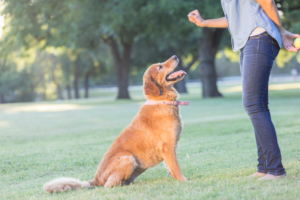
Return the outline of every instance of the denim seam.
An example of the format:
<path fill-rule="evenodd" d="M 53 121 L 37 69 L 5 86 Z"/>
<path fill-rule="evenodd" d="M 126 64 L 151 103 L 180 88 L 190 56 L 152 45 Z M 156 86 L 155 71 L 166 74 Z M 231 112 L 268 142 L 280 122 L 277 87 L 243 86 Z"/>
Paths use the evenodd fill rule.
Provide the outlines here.
<path fill-rule="evenodd" d="M 263 165 L 264 167 L 263 171 L 266 172 L 267 172 L 266 167 L 266 157 L 263 151 L 264 163 Z M 260 141 L 259 140 L 258 136 L 255 137 L 257 137 L 256 140 L 258 140 L 261 146 L 262 149 L 262 145 Z M 257 136 L 256 130 L 255 133 Z M 258 171 L 259 173 L 259 168 Z"/>
<path fill-rule="evenodd" d="M 257 120 L 259 121 L 260 125 L 263 130 L 264 135 L 265 134 L 268 141 L 268 145 L 269 147 L 268 148 L 273 150 L 270 146 L 270 138 L 269 138 L 266 130 L 264 125 L 263 124 L 262 122 L 261 124 L 261 119 Z M 268 170 L 266 168 L 266 161 L 267 157 L 265 155 L 266 160 L 265 158 L 264 168 L 267 172 Z M 264 154 L 265 154 L 265 150 L 263 149 L 264 150 Z"/>
<path fill-rule="evenodd" d="M 256 53 L 255 61 L 254 59 L 252 65 L 252 66 L 256 65 L 257 64 L 257 60 L 258 54 Z M 257 50 L 258 52 L 259 48 L 259 39 L 260 35 L 259 34 L 257 40 L 258 42 L 256 51 Z M 254 70 L 252 70 L 252 75 L 251 73 L 252 77 L 256 77 L 255 76 L 256 71 Z M 251 90 L 252 92 L 254 87 L 254 83 L 252 80 L 251 84 Z M 250 78 L 253 80 L 255 78 Z M 253 68 L 255 67 L 251 67 Z M 253 96 L 252 94 L 251 96 Z"/>
<path fill-rule="evenodd" d="M 279 173 L 278 174 L 277 169 L 275 173 L 271 172 L 267 172 L 267 174 L 278 175 L 276 176 L 281 175 L 282 175 L 286 174 L 285 170 L 284 173 Z"/>
<path fill-rule="evenodd" d="M 242 48 L 240 54 L 240 69 L 242 80 L 243 82 L 243 58 L 244 54 L 243 49 L 245 48 Z"/>
<path fill-rule="evenodd" d="M 268 171 L 264 170 L 259 170 L 258 168 L 257 172 L 264 173 L 268 173 Z"/>
<path fill-rule="evenodd" d="M 271 44 L 272 45 L 273 45 L 273 41 L 265 38 L 260 38 L 260 39 L 265 41 Z"/>
<path fill-rule="evenodd" d="M 264 131 L 264 135 L 265 133 L 267 140 L 268 138 L 268 143 L 269 149 L 271 149 L 270 142 L 270 138 L 269 138 L 266 130 L 264 124 L 263 126 L 263 122 L 262 124 L 260 119 L 259 121 L 261 126 Z M 264 152 L 265 160 L 264 166 L 265 164 L 265 170 L 267 170 L 266 167 L 267 157 L 265 155 L 265 151 L 263 148 Z M 267 86 L 266 90 L 268 91 L 268 83 Z M 272 47 L 272 53 L 273 51 L 273 45 L 271 45 Z M 273 152 L 273 149 L 272 150 Z"/>
<path fill-rule="evenodd" d="M 258 51 L 259 51 L 260 43 L 260 39 L 261 35 L 258 35 L 257 40 L 258 42 L 257 47 L 257 51 L 255 59 L 253 63 L 255 63 L 251 66 L 257 65 Z M 263 148 L 264 153 L 263 151 L 265 159 L 264 166 L 264 171 L 267 171 L 266 166 L 266 160 L 265 151 Z M 255 90 L 253 89 L 254 87 L 254 81 L 252 81 L 251 86 L 251 91 Z M 253 70 L 252 76 L 253 76 L 254 78 L 256 71 Z M 264 127 L 263 128 L 265 131 Z"/>
<path fill-rule="evenodd" d="M 261 34 L 253 36 L 250 36 L 249 39 L 257 39 L 261 37 L 262 36 L 266 36 L 270 34 L 267 33 L 261 33 Z"/>
<path fill-rule="evenodd" d="M 258 52 L 257 54 L 256 52 L 256 56 L 252 66 L 256 65 L 257 63 Z M 260 35 L 259 34 L 257 41 L 258 41 L 257 48 L 257 53 L 259 50 L 259 39 Z M 251 91 L 253 91 L 254 85 L 254 81 L 253 81 L 251 83 Z M 254 70 L 253 69 L 252 77 L 253 77 L 255 77 L 255 75 L 256 71 Z M 252 80 L 254 79 L 252 78 Z"/>
<path fill-rule="evenodd" d="M 260 119 L 257 121 L 259 122 L 262 129 L 263 129 L 263 133 L 264 133 L 268 141 L 268 149 L 271 149 L 273 152 L 273 148 L 272 150 L 270 143 L 270 138 L 268 136 L 267 132 L 263 123 L 262 124 Z M 265 170 L 266 168 L 266 164 L 267 160 L 266 159 L 264 164 Z M 273 53 L 273 45 L 271 45 L 272 47 L 272 55 Z M 277 174 L 277 170 L 275 170 L 276 175 Z M 258 47 L 259 45 L 259 39 L 258 41 Z M 263 149 L 264 150 L 264 154 L 265 154 L 265 150 Z M 266 155 L 265 158 L 267 159 Z"/>
<path fill-rule="evenodd" d="M 274 55 L 275 57 L 273 47 L 274 45 L 272 40 L 272 44 L 271 47 L 272 45 L 272 49 L 273 61 L 274 59 Z"/>

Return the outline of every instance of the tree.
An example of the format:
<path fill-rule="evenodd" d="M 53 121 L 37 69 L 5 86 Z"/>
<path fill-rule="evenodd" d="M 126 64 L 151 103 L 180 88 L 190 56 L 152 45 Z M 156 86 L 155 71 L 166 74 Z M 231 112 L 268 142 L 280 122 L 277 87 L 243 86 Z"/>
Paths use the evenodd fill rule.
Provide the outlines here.
<path fill-rule="evenodd" d="M 199 40 L 198 45 L 198 50 L 200 62 L 199 71 L 202 84 L 202 96 L 205 98 L 214 97 L 218 97 L 222 96 L 217 87 L 217 75 L 215 67 L 215 57 L 218 50 L 220 46 L 222 37 L 225 29 L 215 29 L 203 27 L 202 30 L 202 34 Z M 206 19 L 223 17 L 224 15 L 222 9 L 221 4 L 219 0 L 204 0 L 200 2 L 198 6 L 194 8 L 199 10 L 202 16 Z M 229 39 L 226 36 L 225 40 Z"/>
<path fill-rule="evenodd" d="M 0 66 L 0 104 L 3 103 L 4 103 L 4 95 L 6 91 L 4 90 L 6 90 L 5 85 L 5 81 L 3 81 L 3 78 L 2 78 L 5 72 L 5 70 L 7 67 L 6 61 L 7 61 L 6 59 L 8 58 L 4 57 L 1 61 Z"/>
<path fill-rule="evenodd" d="M 184 68 L 180 62 L 177 69 L 188 70 L 198 59 L 195 57 L 198 49 L 198 55 L 200 62 L 199 70 L 202 83 L 202 93 L 203 97 L 210 97 L 221 96 L 216 86 L 217 77 L 214 60 L 220 45 L 224 30 L 222 29 L 212 29 L 195 27 L 195 26 L 187 21 L 187 14 L 192 10 L 198 8 L 203 16 L 209 18 L 215 18 L 224 16 L 220 1 L 214 0 L 190 1 L 178 1 L 162 0 L 154 4 L 156 5 L 148 6 L 144 12 L 153 16 L 146 21 L 153 26 L 149 26 L 151 29 L 151 33 L 146 37 L 150 37 L 151 42 L 157 41 L 157 45 L 161 48 L 159 52 L 169 52 L 170 55 L 175 54 L 181 57 L 191 55 L 194 57 L 188 65 Z M 186 92 L 185 79 L 175 85 L 181 93 Z"/>
<path fill-rule="evenodd" d="M 41 82 L 41 81 L 45 77 L 39 76 L 40 70 L 36 67 L 35 63 L 27 63 L 20 69 L 16 62 L 15 63 L 11 56 L 5 58 L 5 63 L 1 61 L 0 68 L 1 71 L 0 76 L 0 85 L 1 103 L 22 101 L 21 102 L 34 100 L 35 96 L 35 90 Z M 16 54 L 13 55 L 16 56 Z"/>
<path fill-rule="evenodd" d="M 84 49 L 91 48 L 91 40 L 100 40 L 99 36 L 95 38 L 90 38 L 93 32 L 88 32 L 91 35 L 83 34 L 82 26 L 89 19 L 85 19 L 83 15 L 85 10 L 81 8 L 82 2 L 80 1 L 73 1 L 69 0 L 61 1 L 38 1 L 24 0 L 20 1 L 16 0 L 4 1 L 5 6 L 4 13 L 9 20 L 9 24 L 14 25 L 9 27 L 4 39 L 8 45 L 9 44 L 19 48 L 24 47 L 27 49 L 34 47 L 38 47 L 42 50 L 49 46 L 58 47 L 65 47 L 68 51 L 69 58 L 72 62 L 73 69 L 69 72 L 73 73 L 73 84 L 75 92 L 75 98 L 79 98 L 79 80 L 81 75 L 80 70 L 80 54 Z M 57 85 L 57 82 L 53 73 L 53 80 Z M 67 87 L 68 91 L 70 88 L 69 83 Z M 60 84 L 56 86 L 60 89 Z"/>
<path fill-rule="evenodd" d="M 65 88 L 67 92 L 67 99 L 72 99 L 71 89 L 72 81 L 72 64 L 73 64 L 69 57 L 67 52 L 65 51 L 67 50 L 63 50 L 63 51 L 57 54 L 58 61 L 59 65 L 60 70 L 61 68 L 62 77 L 63 77 L 61 81 L 62 81 L 62 84 Z"/>
<path fill-rule="evenodd" d="M 108 2 L 104 1 L 103 2 L 97 1 L 100 7 L 92 6 L 97 9 L 99 14 L 100 24 L 104 31 L 103 40 L 106 44 L 110 46 L 114 61 L 119 89 L 118 98 L 129 98 L 129 94 L 127 89 L 128 85 L 128 79 L 131 62 L 131 57 L 133 49 L 135 43 L 142 38 L 150 38 L 150 41 L 156 41 L 158 46 L 163 46 L 162 50 L 181 54 L 179 49 L 184 46 L 185 50 L 189 50 L 188 45 L 188 37 L 197 31 L 197 29 L 192 30 L 192 26 L 187 20 L 186 14 L 193 8 L 200 6 L 204 3 L 210 10 L 206 13 L 222 15 L 220 1 L 216 9 L 216 1 L 203 1 L 199 3 L 195 1 L 189 2 L 164 0 L 160 1 L 141 1 L 131 0 L 125 1 L 113 0 Z M 216 74 L 214 68 L 214 62 L 208 62 L 204 59 L 203 69 L 200 73 L 205 71 L 210 73 L 202 73 L 203 89 L 204 93 L 207 97 L 214 96 L 221 96 L 217 90 L 216 81 Z M 216 31 L 219 38 L 214 38 L 216 42 L 209 41 L 207 43 L 216 46 L 210 47 L 213 59 L 218 48 L 220 39 L 222 35 L 222 31 Z M 187 51 L 181 51 L 182 55 L 188 55 Z M 182 93 L 186 89 L 182 86 Z M 104 12 L 99 12 L 100 8 Z M 208 41 L 203 40 L 203 44 Z M 195 48 L 197 46 L 189 45 Z M 109 13 L 105 12 L 109 9 Z M 181 25 L 179 29 L 177 25 Z M 193 41 L 195 45 L 195 37 Z M 179 44 L 183 44 L 181 47 Z"/>
<path fill-rule="evenodd" d="M 228 32 L 221 29 L 199 28 L 188 22 L 186 15 L 193 9 L 199 9 L 204 18 L 224 17 L 219 0 L 193 0 L 189 1 L 173 0 L 148 1 L 144 0 L 128 0 L 124 1 L 118 0 L 67 0 L 61 1 L 57 0 L 47 1 L 17 0 L 4 0 L 5 12 L 7 23 L 6 34 L 2 40 L 6 47 L 13 47 L 12 50 L 36 48 L 41 52 L 49 47 L 65 48 L 65 55 L 61 57 L 53 52 L 57 61 L 51 72 L 52 81 L 56 84 L 57 92 L 60 98 L 62 88 L 66 87 L 68 98 L 71 98 L 71 87 L 75 92 L 75 98 L 79 98 L 79 89 L 82 83 L 85 89 L 85 97 L 88 97 L 88 88 L 91 83 L 100 81 L 95 79 L 95 75 L 102 78 L 100 71 L 108 68 L 106 59 L 111 59 L 114 67 L 115 77 L 110 79 L 116 81 L 119 89 L 117 99 L 130 98 L 128 88 L 131 68 L 142 70 L 150 64 L 164 60 L 175 54 L 181 58 L 191 58 L 179 63 L 178 69 L 188 71 L 191 66 L 200 61 L 199 72 L 202 83 L 202 97 L 209 97 L 221 96 L 216 84 L 217 78 L 215 67 L 215 57 L 218 50 L 229 44 Z M 278 7 L 284 13 L 283 25 L 293 30 L 300 30 L 299 20 L 299 2 L 290 0 L 285 1 L 276 0 Z M 179 92 L 183 93 L 187 91 L 184 80 L 175 85 Z M 107 54 L 108 48 L 111 56 Z M 108 47 L 103 48 L 104 44 Z"/>
<path fill-rule="evenodd" d="M 69 0 L 63 1 L 53 0 L 55 1 L 48 1 L 14 0 L 10 1 L 6 0 L 5 5 L 4 13 L 10 17 L 10 24 L 14 24 L 10 30 L 7 36 L 15 36 L 19 39 L 15 45 L 26 46 L 36 45 L 41 42 L 44 42 L 44 46 L 52 46 L 56 47 L 65 46 L 73 51 L 74 56 L 73 65 L 75 98 L 79 98 L 78 84 L 80 72 L 80 57 L 79 53 L 85 49 L 91 51 L 95 50 L 99 44 L 100 39 L 110 46 L 113 57 L 119 90 L 117 98 L 129 98 L 128 87 L 128 78 L 130 67 L 132 46 L 135 38 L 142 31 L 145 26 L 144 22 L 137 23 L 137 20 L 133 21 L 129 19 L 138 19 L 143 14 L 141 10 L 146 2 L 136 1 L 97 1 L 93 0 L 73 1 Z M 140 12 L 131 12 L 132 8 Z M 38 41 L 34 44 L 32 41 Z"/>
<path fill-rule="evenodd" d="M 223 31 L 225 29 L 216 29 L 214 30 L 210 28 L 202 28 L 203 34 L 201 40 L 200 38 L 199 47 L 199 57 L 201 62 L 200 65 L 200 75 L 202 83 L 202 95 L 204 98 L 213 97 L 217 97 L 222 96 L 220 92 L 218 91 L 217 86 L 217 77 L 215 69 L 215 57 L 222 37 Z"/>
<path fill-rule="evenodd" d="M 281 13 L 282 14 L 282 18 L 281 20 L 284 28 L 294 33 L 300 33 L 300 2 L 298 1 L 288 0 L 282 1 L 284 0 L 275 0 L 278 9 Z M 276 61 L 277 65 L 280 67 L 284 67 L 285 63 L 287 63 L 291 61 L 294 56 L 297 54 L 293 52 L 289 52 L 285 50 L 281 50 L 278 55 Z"/>
<path fill-rule="evenodd" d="M 161 54 L 161 60 L 168 58 L 173 55 L 177 55 L 181 60 L 177 66 L 177 70 L 182 70 L 188 72 L 191 67 L 198 61 L 197 45 L 196 45 L 199 39 L 200 31 L 194 28 L 194 26 L 188 22 L 186 16 L 189 11 L 194 4 L 193 2 L 189 2 L 177 1 L 175 3 L 171 3 L 170 0 L 162 0 L 158 2 L 157 1 L 156 6 L 148 7 L 147 11 L 149 15 L 156 15 L 147 21 L 154 26 L 151 27 L 151 34 L 147 35 L 146 38 L 149 38 L 149 43 L 152 43 L 156 45 L 158 50 L 156 53 Z M 187 93 L 186 85 L 185 85 L 187 77 L 186 77 L 181 81 L 176 83 L 174 86 L 179 93 Z M 183 62 L 183 57 L 188 57 L 192 59 L 185 59 L 185 62 Z"/>
<path fill-rule="evenodd" d="M 300 33 L 300 10 L 300 3 L 299 1 L 289 0 L 275 0 L 278 10 L 281 11 L 283 17 L 281 18 L 284 27 L 288 30 L 295 33 Z"/>
<path fill-rule="evenodd" d="M 149 6 L 153 6 L 154 2 L 146 1 L 127 0 L 129 1 L 110 0 L 112 1 L 96 1 L 98 6 L 97 13 L 101 14 L 98 16 L 101 20 L 101 25 L 103 29 L 103 41 L 110 47 L 114 62 L 118 87 L 119 89 L 117 99 L 126 99 L 130 98 L 128 90 L 129 76 L 130 69 L 131 63 L 131 58 L 132 48 L 136 39 L 144 34 L 151 25 L 148 23 L 144 23 L 152 16 L 143 11 Z M 98 12 L 102 7 L 102 11 L 106 10 L 110 10 L 110 13 L 104 12 Z M 136 12 L 132 12 L 133 9 Z"/>

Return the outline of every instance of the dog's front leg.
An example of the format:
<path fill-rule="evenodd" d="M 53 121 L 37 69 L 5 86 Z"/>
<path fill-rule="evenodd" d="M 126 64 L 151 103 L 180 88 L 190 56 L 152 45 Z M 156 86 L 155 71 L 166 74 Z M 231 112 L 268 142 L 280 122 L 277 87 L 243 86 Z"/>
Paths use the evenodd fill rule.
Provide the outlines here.
<path fill-rule="evenodd" d="M 165 144 L 163 144 L 161 148 L 161 153 L 165 163 L 167 166 L 169 174 L 174 178 L 181 181 L 187 181 L 185 177 L 182 175 L 181 170 L 179 166 L 175 150 L 175 147 L 173 147 L 169 145 Z"/>

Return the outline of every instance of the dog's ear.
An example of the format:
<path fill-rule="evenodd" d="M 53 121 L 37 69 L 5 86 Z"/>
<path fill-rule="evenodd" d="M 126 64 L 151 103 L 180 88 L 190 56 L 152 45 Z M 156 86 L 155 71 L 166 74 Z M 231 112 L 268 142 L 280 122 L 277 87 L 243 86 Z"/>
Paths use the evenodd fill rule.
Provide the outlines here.
<path fill-rule="evenodd" d="M 145 79 L 144 85 L 143 87 L 145 95 L 147 95 L 158 96 L 163 95 L 163 89 L 161 85 L 155 81 L 155 79 L 151 76 Z"/>

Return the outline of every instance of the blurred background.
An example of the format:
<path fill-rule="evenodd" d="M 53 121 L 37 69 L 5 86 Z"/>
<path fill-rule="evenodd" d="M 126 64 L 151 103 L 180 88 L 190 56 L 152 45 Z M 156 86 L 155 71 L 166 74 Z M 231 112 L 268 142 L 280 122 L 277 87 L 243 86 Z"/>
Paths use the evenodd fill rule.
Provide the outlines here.
<path fill-rule="evenodd" d="M 218 86 L 232 83 L 240 84 L 239 58 L 238 54 L 231 51 L 230 36 L 227 29 L 214 29 L 197 27 L 188 21 L 187 14 L 194 9 L 198 9 L 204 19 L 224 17 L 220 0 L 154 0 L 150 1 L 142 0 L 20 0 L 1 0 L 0 35 L 0 103 L 43 101 L 87 98 L 104 96 L 108 92 L 118 99 L 130 99 L 135 90 L 142 90 L 142 77 L 145 69 L 154 63 L 164 61 L 173 55 L 177 55 L 181 61 L 177 69 L 186 71 L 188 75 L 175 86 L 180 93 L 190 93 L 189 88 L 194 88 L 199 96 L 206 98 L 222 96 Z M 273 67 L 271 78 L 271 82 L 297 82 L 300 71 L 300 53 L 287 52 L 282 48 Z M 300 2 L 292 0 L 276 0 L 277 5 L 284 27 L 291 32 L 300 33 Z M 300 84 L 291 86 L 293 88 L 300 88 Z"/>

